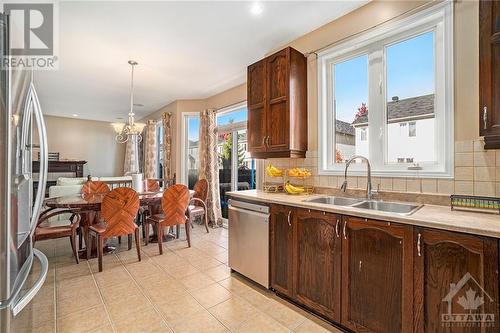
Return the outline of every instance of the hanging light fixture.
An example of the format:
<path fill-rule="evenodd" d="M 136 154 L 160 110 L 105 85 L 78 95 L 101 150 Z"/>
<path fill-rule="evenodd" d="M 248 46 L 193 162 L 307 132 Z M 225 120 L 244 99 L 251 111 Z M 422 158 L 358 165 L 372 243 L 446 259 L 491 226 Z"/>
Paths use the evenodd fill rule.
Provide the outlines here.
<path fill-rule="evenodd" d="M 115 140 L 119 143 L 124 143 L 128 141 L 128 140 L 132 140 L 138 143 L 142 141 L 142 136 L 141 134 L 146 124 L 142 123 L 136 123 L 134 117 L 135 115 L 133 111 L 134 103 L 134 66 L 138 65 L 137 61 L 131 60 L 127 61 L 131 66 L 131 83 L 130 106 L 130 110 L 128 115 L 128 119 L 127 123 L 113 123 L 111 124 L 117 134 Z"/>

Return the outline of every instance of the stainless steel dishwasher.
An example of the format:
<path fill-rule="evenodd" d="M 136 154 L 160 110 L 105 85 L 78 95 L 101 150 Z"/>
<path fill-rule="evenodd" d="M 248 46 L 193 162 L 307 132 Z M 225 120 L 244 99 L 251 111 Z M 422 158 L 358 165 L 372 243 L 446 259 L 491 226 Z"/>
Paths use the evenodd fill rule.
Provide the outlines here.
<path fill-rule="evenodd" d="M 241 201 L 229 200 L 229 219 L 228 223 L 229 235 L 229 265 L 232 269 L 265 287 L 269 289 L 269 206 L 260 205 Z"/>

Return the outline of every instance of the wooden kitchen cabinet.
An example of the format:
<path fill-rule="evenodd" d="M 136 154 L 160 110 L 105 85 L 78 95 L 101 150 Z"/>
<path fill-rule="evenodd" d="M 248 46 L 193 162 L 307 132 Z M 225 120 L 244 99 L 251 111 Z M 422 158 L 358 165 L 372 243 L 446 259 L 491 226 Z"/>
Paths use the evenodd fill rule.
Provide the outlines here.
<path fill-rule="evenodd" d="M 247 128 L 248 144 L 248 150 L 254 158 L 292 157 L 304 157 L 307 150 L 307 61 L 304 55 L 292 48 L 288 47 L 260 61 L 249 66 L 247 70 L 247 96 L 248 118 Z"/>
<path fill-rule="evenodd" d="M 500 328 L 498 321 L 499 290 L 498 285 L 498 241 L 495 239 L 472 235 L 422 228 L 416 228 L 414 237 L 415 249 L 414 271 L 415 277 L 414 293 L 415 325 L 415 332 L 421 333 L 426 332 L 498 332 Z M 482 328 L 478 326 L 472 327 L 460 327 L 460 322 L 448 327 L 447 319 L 443 323 L 443 315 L 470 313 L 477 313 L 494 314 L 493 327 Z M 484 304 L 464 304 L 460 299 L 473 302 L 480 299 L 476 297 L 483 297 Z M 471 309 L 465 309 L 460 303 L 466 306 L 470 305 Z M 455 290 L 451 289 L 452 284 L 456 286 Z M 466 294 L 471 291 L 472 298 Z"/>
<path fill-rule="evenodd" d="M 295 297 L 297 301 L 334 322 L 340 322 L 341 298 L 341 243 L 340 232 L 341 216 L 333 214 L 297 208 L 295 216 L 297 237 L 295 242 L 296 264 L 295 272 L 296 278 L 296 293 Z"/>
<path fill-rule="evenodd" d="M 293 246 L 296 224 L 294 218 L 295 209 L 291 207 L 276 205 L 271 205 L 270 232 L 270 273 L 271 287 L 279 293 L 292 298 L 294 294 L 294 267 Z"/>
<path fill-rule="evenodd" d="M 354 217 L 345 217 L 342 230 L 342 325 L 356 332 L 382 332 L 387 333 L 412 332 L 413 322 L 412 314 L 413 294 L 413 227 L 384 222 L 368 220 Z"/>
<path fill-rule="evenodd" d="M 480 111 L 479 115 L 480 131 L 480 135 L 484 137 L 485 144 L 484 149 L 496 149 L 500 148 L 500 2 L 481 0 L 479 3 L 479 85 Z"/>

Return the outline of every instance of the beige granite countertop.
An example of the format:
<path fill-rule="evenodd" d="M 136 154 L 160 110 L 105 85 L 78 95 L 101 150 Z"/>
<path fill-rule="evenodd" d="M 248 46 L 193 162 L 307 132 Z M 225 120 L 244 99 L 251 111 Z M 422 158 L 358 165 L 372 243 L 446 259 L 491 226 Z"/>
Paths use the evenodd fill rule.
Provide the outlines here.
<path fill-rule="evenodd" d="M 368 210 L 350 207 L 304 202 L 304 200 L 325 195 L 318 194 L 308 195 L 290 195 L 282 193 L 267 193 L 257 190 L 249 190 L 245 191 L 229 192 L 226 194 L 235 199 L 239 198 L 253 201 L 286 205 L 297 207 L 312 209 L 365 218 L 375 219 L 413 225 L 486 236 L 500 238 L 500 215 L 496 214 L 468 212 L 462 211 L 452 211 L 448 206 L 425 205 L 413 214 L 409 216 L 403 216 L 391 213 Z"/>

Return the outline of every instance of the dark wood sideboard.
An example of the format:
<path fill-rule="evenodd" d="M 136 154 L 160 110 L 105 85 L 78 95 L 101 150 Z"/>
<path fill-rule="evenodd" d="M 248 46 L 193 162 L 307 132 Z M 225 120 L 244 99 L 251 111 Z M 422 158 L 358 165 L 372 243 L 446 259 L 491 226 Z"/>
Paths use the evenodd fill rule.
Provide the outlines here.
<path fill-rule="evenodd" d="M 56 184 L 57 178 L 62 177 L 83 177 L 83 169 L 87 161 L 48 161 L 48 168 L 47 187 L 46 191 L 45 196 L 48 197 L 48 191 L 49 187 Z M 33 161 L 32 170 L 34 175 L 35 174 L 39 173 L 40 167 L 39 161 Z M 33 188 L 34 193 L 35 195 L 38 187 L 38 177 L 34 177 Z"/>

